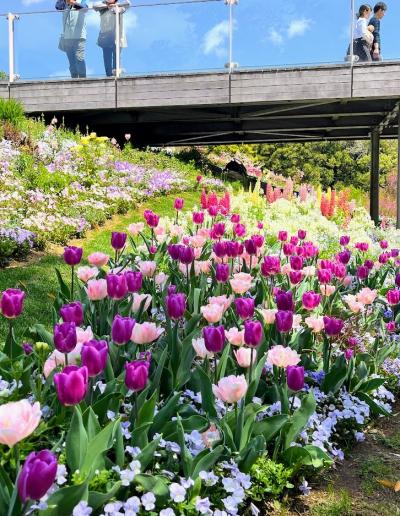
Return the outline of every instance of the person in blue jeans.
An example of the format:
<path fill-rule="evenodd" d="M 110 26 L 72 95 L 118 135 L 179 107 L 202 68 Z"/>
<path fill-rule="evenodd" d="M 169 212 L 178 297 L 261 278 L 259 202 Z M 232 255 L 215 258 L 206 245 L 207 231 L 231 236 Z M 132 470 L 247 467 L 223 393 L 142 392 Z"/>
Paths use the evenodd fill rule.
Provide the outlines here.
<path fill-rule="evenodd" d="M 123 22 L 123 14 L 130 5 L 129 0 L 103 0 L 102 3 L 94 5 L 94 9 L 100 12 L 100 30 L 97 42 L 98 46 L 102 48 L 105 71 L 107 77 L 115 75 L 116 67 L 116 57 L 117 53 L 116 44 L 116 26 L 117 6 L 118 8 L 120 24 L 119 31 L 120 49 L 126 48 L 127 44 Z"/>
<path fill-rule="evenodd" d="M 85 9 L 88 7 L 85 0 L 57 0 L 55 7 L 58 10 L 63 11 L 63 30 L 60 39 L 59 48 L 66 53 L 69 63 L 69 69 L 72 78 L 86 78 L 85 50 L 86 36 L 86 13 Z"/>

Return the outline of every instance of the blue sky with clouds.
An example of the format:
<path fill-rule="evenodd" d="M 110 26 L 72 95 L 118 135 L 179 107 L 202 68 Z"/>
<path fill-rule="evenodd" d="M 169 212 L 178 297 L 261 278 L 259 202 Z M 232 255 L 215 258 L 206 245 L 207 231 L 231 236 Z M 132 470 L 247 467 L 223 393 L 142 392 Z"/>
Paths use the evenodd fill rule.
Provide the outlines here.
<path fill-rule="evenodd" d="M 350 0 L 240 0 L 235 9 L 233 58 L 241 67 L 334 62 L 342 62 L 349 38 L 350 10 Z M 161 71 L 215 69 L 221 69 L 228 60 L 228 9 L 222 1 L 198 4 L 149 7 L 132 7 L 125 16 L 128 41 L 128 48 L 123 51 L 122 65 L 127 74 Z M 61 25 L 61 17 L 59 13 L 21 14 L 16 24 L 16 71 L 22 79 L 69 76 L 66 56 L 57 48 Z M 389 10 L 382 24 L 383 54 L 386 59 L 400 58 L 400 41 L 398 37 L 400 20 L 400 1 L 388 0 Z M 99 21 L 98 13 L 91 12 L 87 16 L 88 29 L 87 58 L 88 75 L 99 75 L 103 73 L 101 51 L 96 44 Z M 9 12 L 45 11 L 53 8 L 56 0 L 0 0 L 0 12 Z M 4 18 L 0 20 L 0 70 L 7 70 L 7 22 Z M 140 4 L 151 4 L 153 0 L 140 0 Z"/>

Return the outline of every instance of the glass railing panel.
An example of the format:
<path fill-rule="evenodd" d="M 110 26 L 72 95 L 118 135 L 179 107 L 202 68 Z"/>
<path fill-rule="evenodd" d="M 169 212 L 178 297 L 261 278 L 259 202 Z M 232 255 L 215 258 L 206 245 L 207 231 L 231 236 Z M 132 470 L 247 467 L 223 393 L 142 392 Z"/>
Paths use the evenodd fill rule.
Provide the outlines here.
<path fill-rule="evenodd" d="M 253 67 L 277 67 L 295 65 L 335 63 L 344 63 L 350 38 L 351 9 L 349 0 L 336 0 L 332 2 L 309 2 L 301 0 L 292 0 L 288 2 L 261 2 L 257 0 L 240 1 L 234 8 L 234 40 L 233 51 L 234 61 L 239 63 L 240 68 Z"/>
<path fill-rule="evenodd" d="M 8 21 L 6 15 L 0 15 L 0 81 L 7 80 L 8 76 Z"/>

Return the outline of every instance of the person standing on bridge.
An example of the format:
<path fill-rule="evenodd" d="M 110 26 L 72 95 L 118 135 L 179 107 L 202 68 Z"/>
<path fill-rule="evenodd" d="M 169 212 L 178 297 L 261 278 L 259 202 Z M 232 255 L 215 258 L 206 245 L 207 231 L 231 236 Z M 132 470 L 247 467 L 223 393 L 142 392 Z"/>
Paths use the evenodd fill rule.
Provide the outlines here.
<path fill-rule="evenodd" d="M 116 17 L 119 16 L 119 35 L 120 49 L 128 47 L 123 24 L 123 14 L 130 5 L 128 0 L 119 1 L 117 0 L 105 0 L 100 4 L 94 5 L 94 9 L 100 12 L 100 30 L 97 42 L 98 46 L 102 48 L 105 71 L 107 77 L 115 75 L 117 65 L 116 30 Z"/>
<path fill-rule="evenodd" d="M 85 0 L 57 0 L 55 7 L 58 10 L 63 11 L 63 31 L 60 38 L 59 49 L 66 53 L 69 63 L 70 74 L 72 78 L 86 78 L 85 50 L 86 36 L 86 13 L 87 5 Z"/>
<path fill-rule="evenodd" d="M 383 2 L 378 2 L 374 8 L 374 15 L 370 20 L 369 24 L 374 27 L 373 37 L 374 37 L 371 56 L 373 61 L 382 61 L 381 47 L 380 26 L 382 18 L 384 17 L 387 10 L 387 5 Z"/>
<path fill-rule="evenodd" d="M 358 57 L 358 62 L 372 62 L 371 51 L 373 40 L 373 35 L 374 27 L 368 23 L 369 18 L 372 12 L 372 7 L 367 4 L 362 4 L 359 9 L 358 16 L 354 30 L 353 41 L 354 55 Z"/>

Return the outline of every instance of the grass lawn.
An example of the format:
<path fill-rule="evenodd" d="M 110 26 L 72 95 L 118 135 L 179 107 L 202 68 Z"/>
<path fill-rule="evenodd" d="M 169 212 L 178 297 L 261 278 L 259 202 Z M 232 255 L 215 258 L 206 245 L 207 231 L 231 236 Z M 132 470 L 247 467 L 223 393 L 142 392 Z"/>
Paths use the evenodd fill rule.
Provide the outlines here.
<path fill-rule="evenodd" d="M 5 269 L 0 270 L 0 292 L 8 288 L 20 288 L 27 293 L 24 310 L 16 325 L 16 333 L 18 338 L 22 339 L 27 329 L 34 323 L 41 323 L 47 326 L 51 326 L 51 309 L 58 284 L 53 267 L 57 267 L 69 278 L 69 267 L 65 266 L 60 256 L 64 250 L 60 247 L 53 250 L 38 258 L 37 257 Z M 125 231 L 130 222 L 141 221 L 144 209 L 151 209 L 162 216 L 174 215 L 173 203 L 175 198 L 179 196 L 185 199 L 185 207 L 190 208 L 199 203 L 200 192 L 185 192 L 180 194 L 172 194 L 151 200 L 124 215 L 117 216 L 110 220 L 103 226 L 88 232 L 84 239 L 74 241 L 73 244 L 84 247 L 85 256 L 95 251 L 111 252 L 110 237 L 112 231 Z M 0 342 L 5 339 L 7 328 L 3 317 L 0 317 Z"/>

